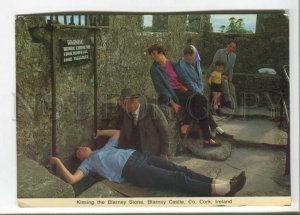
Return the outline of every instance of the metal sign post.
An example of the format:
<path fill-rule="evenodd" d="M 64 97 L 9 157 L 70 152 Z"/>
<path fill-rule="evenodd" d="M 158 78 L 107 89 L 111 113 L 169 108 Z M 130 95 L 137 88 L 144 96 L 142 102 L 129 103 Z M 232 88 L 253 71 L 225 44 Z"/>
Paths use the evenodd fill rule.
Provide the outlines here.
<path fill-rule="evenodd" d="M 51 63 L 51 88 L 52 108 L 51 118 L 52 122 L 52 139 L 51 150 L 51 154 L 54 158 L 56 155 L 56 111 L 56 83 L 55 64 L 55 41 L 54 28 L 55 27 L 51 26 L 51 45 L 50 49 Z M 53 173 L 56 174 L 56 169 L 55 165 L 52 165 L 51 168 Z"/>
<path fill-rule="evenodd" d="M 96 132 L 97 128 L 97 123 L 98 119 L 97 114 L 97 93 L 98 89 L 97 78 L 97 42 L 96 44 L 97 38 L 97 27 L 95 26 L 83 26 L 65 25 L 55 24 L 51 22 L 47 24 L 51 32 L 51 42 L 50 51 L 51 73 L 51 88 L 52 110 L 51 116 L 52 126 L 52 137 L 51 152 L 51 156 L 55 156 L 57 155 L 57 151 L 56 147 L 57 143 L 57 121 L 56 116 L 57 112 L 56 103 L 56 84 L 55 61 L 56 57 L 55 40 L 56 42 L 55 34 L 55 30 L 66 28 L 79 29 L 92 29 L 93 31 L 94 43 L 94 52 L 93 50 L 94 58 L 93 63 L 94 85 L 94 129 Z M 55 165 L 52 165 L 51 168 L 53 173 L 56 174 L 56 170 Z"/>

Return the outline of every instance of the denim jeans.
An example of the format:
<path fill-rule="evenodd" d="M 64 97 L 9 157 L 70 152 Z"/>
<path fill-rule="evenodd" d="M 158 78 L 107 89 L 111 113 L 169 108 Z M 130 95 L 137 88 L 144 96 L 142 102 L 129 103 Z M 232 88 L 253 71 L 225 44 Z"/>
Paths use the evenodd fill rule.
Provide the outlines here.
<path fill-rule="evenodd" d="M 174 190 L 178 190 L 189 193 L 199 196 L 211 196 L 211 186 L 212 178 L 205 176 L 199 174 L 185 167 L 176 165 L 170 161 L 162 159 L 156 156 L 143 154 L 137 151 L 131 155 L 131 156 L 126 163 L 123 170 L 122 175 L 127 181 L 138 186 L 145 187 L 165 188 Z"/>

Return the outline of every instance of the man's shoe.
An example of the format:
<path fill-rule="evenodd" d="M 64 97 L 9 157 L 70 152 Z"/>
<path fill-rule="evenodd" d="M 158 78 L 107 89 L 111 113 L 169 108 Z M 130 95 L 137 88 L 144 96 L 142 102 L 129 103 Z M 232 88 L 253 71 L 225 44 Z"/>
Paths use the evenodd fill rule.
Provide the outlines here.
<path fill-rule="evenodd" d="M 237 176 L 232 178 L 230 181 L 230 191 L 225 195 L 228 196 L 232 196 L 243 188 L 246 182 L 246 178 L 245 173 L 243 170 L 240 175 Z"/>
<path fill-rule="evenodd" d="M 244 176 L 245 178 L 245 171 L 242 171 L 239 175 L 235 176 L 233 176 L 230 180 L 230 182 L 241 180 Z"/>
<path fill-rule="evenodd" d="M 212 143 L 210 139 L 209 142 L 203 142 L 203 147 L 220 147 L 221 145 L 221 143 L 215 141 L 215 143 Z"/>
<path fill-rule="evenodd" d="M 226 139 L 233 139 L 234 137 L 234 136 L 229 134 L 225 132 L 221 133 L 221 135 L 218 131 L 216 134 L 216 135 L 221 138 Z"/>

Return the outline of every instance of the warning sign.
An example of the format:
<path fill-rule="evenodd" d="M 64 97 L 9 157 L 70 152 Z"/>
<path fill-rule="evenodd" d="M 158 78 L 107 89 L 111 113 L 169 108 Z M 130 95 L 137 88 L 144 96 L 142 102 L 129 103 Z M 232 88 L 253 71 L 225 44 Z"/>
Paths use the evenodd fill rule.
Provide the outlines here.
<path fill-rule="evenodd" d="M 85 40 L 83 39 L 68 39 L 66 40 L 61 40 L 60 43 L 61 48 L 62 64 L 64 64 L 76 62 L 86 62 L 90 60 L 90 54 L 91 44 Z"/>

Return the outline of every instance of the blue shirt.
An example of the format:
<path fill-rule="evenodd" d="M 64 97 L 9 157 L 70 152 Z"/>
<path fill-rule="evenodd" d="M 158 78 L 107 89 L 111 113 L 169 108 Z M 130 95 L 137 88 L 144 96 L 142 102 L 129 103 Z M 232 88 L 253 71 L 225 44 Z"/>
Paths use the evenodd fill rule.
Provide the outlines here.
<path fill-rule="evenodd" d="M 88 175 L 90 171 L 95 172 L 111 181 L 120 183 L 124 181 L 124 179 L 122 176 L 122 171 L 124 166 L 131 155 L 135 150 L 131 149 L 120 149 L 116 148 L 118 144 L 117 140 L 110 138 L 109 140 L 103 148 L 94 151 L 89 157 L 84 160 L 78 168 L 85 174 L 83 175 Z"/>

